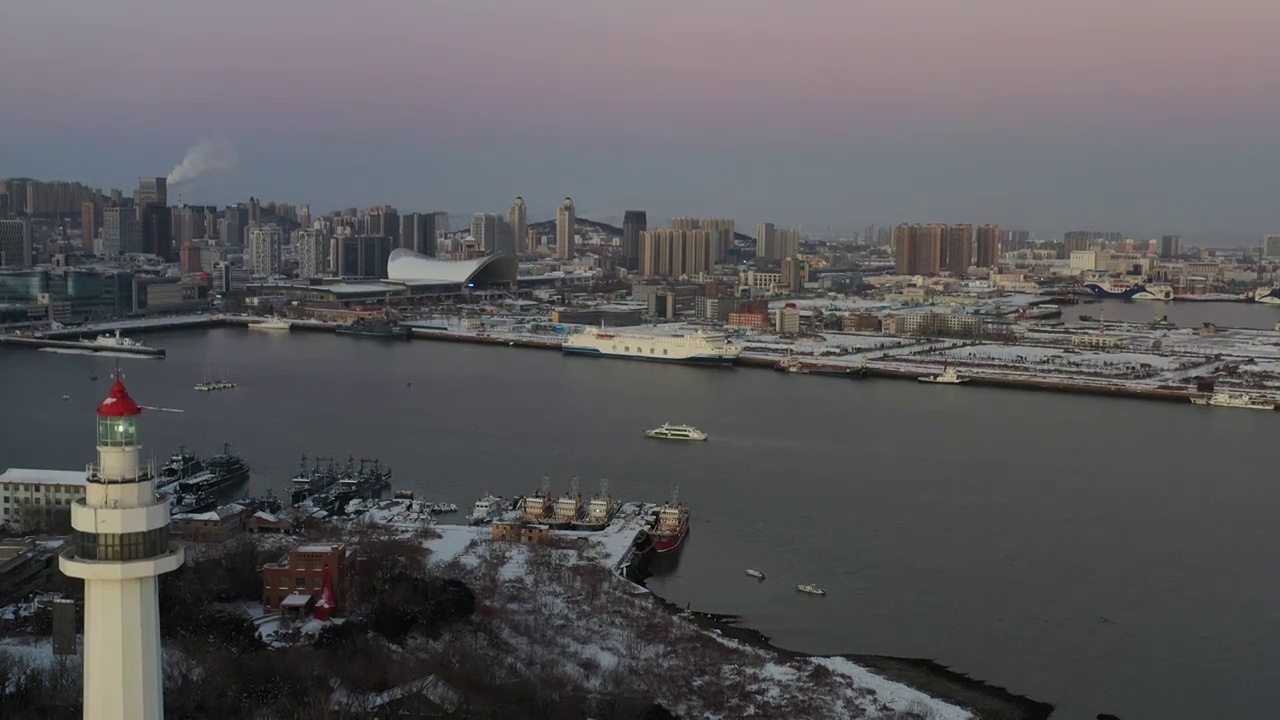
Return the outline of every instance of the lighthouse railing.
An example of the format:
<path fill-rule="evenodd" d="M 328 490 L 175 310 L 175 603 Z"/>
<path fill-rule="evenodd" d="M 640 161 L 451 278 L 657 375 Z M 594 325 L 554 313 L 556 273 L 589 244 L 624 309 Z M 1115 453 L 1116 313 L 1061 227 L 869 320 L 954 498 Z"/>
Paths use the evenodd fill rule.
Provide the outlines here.
<path fill-rule="evenodd" d="M 155 478 L 155 463 L 154 459 L 139 464 L 136 476 L 123 478 L 105 478 L 101 476 L 101 466 L 95 462 L 86 463 L 86 480 L 89 482 L 105 484 L 124 484 L 151 481 Z"/>

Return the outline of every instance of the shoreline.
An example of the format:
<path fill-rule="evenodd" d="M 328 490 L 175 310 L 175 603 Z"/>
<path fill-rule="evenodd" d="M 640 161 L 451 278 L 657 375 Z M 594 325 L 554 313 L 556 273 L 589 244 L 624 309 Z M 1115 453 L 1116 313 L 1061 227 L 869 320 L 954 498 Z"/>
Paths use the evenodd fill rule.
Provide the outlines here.
<path fill-rule="evenodd" d="M 888 680 L 902 684 L 936 699 L 945 701 L 964 708 L 983 720 L 1048 720 L 1054 709 L 1054 705 L 1013 693 L 1002 687 L 976 679 L 929 659 L 850 653 L 823 655 L 791 650 L 774 644 L 771 638 L 759 631 L 742 625 L 740 616 L 682 609 L 670 601 L 649 590 L 651 596 L 657 604 L 674 616 L 685 618 L 704 630 L 715 632 L 747 645 L 777 653 L 786 659 L 801 658 L 836 657 L 847 659 Z"/>

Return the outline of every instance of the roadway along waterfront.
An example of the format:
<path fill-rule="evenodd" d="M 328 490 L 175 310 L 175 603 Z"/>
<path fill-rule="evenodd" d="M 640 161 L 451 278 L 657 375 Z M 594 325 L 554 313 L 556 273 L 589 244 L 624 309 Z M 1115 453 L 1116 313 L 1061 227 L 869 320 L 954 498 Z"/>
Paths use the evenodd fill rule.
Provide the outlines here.
<path fill-rule="evenodd" d="M 468 508 L 482 493 L 525 494 L 547 473 L 557 493 L 577 474 L 586 493 L 607 477 L 614 495 L 627 500 L 661 502 L 675 484 L 694 515 L 685 548 L 647 584 L 676 606 L 736 615 L 783 647 L 810 652 L 922 657 L 1059 707 L 1056 717 L 1084 720 L 1104 711 L 1125 718 L 1260 717 L 1280 703 L 1267 655 L 1279 644 L 1280 578 L 1274 573 L 1280 491 L 1267 454 L 1280 418 L 1264 413 L 1117 402 L 1084 396 L 819 378 L 800 381 L 785 374 L 568 358 L 549 352 L 448 343 L 382 342 L 323 333 L 263 333 L 226 327 L 146 335 L 145 342 L 168 350 L 166 361 L 44 353 L 0 347 L 0 395 L 18 409 L 13 430 L 0 434 L 0 466 L 77 469 L 92 458 L 93 410 L 106 388 L 101 379 L 118 360 L 139 403 L 187 411 L 144 415 L 146 452 L 164 456 L 183 444 L 209 455 L 226 439 L 254 467 L 249 491 L 282 490 L 303 453 L 378 457 L 393 466 L 393 486 Z M 642 431 L 666 421 L 697 425 L 712 436 L 707 443 L 665 443 L 644 438 Z M 240 385 L 221 394 L 192 391 L 208 366 Z M 814 599 L 794 592 L 796 582 L 819 583 L 830 595 Z M 769 574 L 764 584 L 743 575 L 748 566 Z"/>

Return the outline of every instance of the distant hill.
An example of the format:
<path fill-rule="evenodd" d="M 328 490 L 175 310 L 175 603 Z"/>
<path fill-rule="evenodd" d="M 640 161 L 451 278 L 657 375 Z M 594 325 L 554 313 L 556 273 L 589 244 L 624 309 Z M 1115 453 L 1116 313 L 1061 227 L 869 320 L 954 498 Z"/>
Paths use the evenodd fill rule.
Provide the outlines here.
<path fill-rule="evenodd" d="M 621 236 L 623 232 L 622 228 L 607 223 L 596 221 L 582 217 L 576 217 L 575 228 L 585 227 L 594 229 L 598 232 Z M 528 224 L 528 229 L 542 235 L 555 235 L 555 219 Z"/>

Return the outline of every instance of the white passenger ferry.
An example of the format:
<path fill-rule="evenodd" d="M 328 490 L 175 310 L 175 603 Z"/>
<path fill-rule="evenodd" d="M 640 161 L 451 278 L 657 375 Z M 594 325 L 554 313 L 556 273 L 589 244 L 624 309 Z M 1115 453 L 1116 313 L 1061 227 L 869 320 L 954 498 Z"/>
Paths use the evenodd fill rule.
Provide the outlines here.
<path fill-rule="evenodd" d="M 704 441 L 708 440 L 708 435 L 694 427 L 682 425 L 675 425 L 664 423 L 661 427 L 646 431 L 646 436 L 657 439 L 693 441 Z"/>
<path fill-rule="evenodd" d="M 721 366 L 732 366 L 741 353 L 741 348 L 730 344 L 725 334 L 698 330 L 677 334 L 645 334 L 630 332 L 617 332 L 595 328 L 588 328 L 582 332 L 569 336 L 564 342 L 562 348 L 564 353 L 590 356 Z"/>

